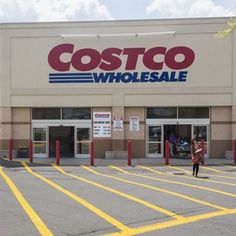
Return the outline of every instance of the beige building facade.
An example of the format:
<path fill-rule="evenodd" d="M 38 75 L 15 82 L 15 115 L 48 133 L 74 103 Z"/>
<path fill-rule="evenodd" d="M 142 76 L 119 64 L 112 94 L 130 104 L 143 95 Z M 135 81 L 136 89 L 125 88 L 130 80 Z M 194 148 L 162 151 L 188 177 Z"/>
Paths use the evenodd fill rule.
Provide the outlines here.
<path fill-rule="evenodd" d="M 133 141 L 133 158 L 162 158 L 164 154 L 164 142 L 173 133 L 176 138 L 175 156 L 189 155 L 189 143 L 192 138 L 205 141 L 206 156 L 210 158 L 224 158 L 226 151 L 233 149 L 232 142 L 236 137 L 236 32 L 224 39 L 214 37 L 216 32 L 226 27 L 227 18 L 203 18 L 195 19 L 146 20 L 44 23 L 0 24 L 0 150 L 7 150 L 9 146 L 9 138 L 13 140 L 14 151 L 34 140 L 34 156 L 46 158 L 55 156 L 55 141 L 60 139 L 62 156 L 66 157 L 85 158 L 90 154 L 90 141 L 95 140 L 95 158 L 105 158 L 109 153 L 121 153 L 127 149 L 127 140 Z"/>

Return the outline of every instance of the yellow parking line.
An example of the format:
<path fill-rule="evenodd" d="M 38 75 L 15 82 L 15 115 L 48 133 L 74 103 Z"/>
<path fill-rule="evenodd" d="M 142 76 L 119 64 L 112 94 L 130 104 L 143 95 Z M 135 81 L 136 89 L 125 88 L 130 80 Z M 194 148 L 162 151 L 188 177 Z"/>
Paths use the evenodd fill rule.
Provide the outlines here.
<path fill-rule="evenodd" d="M 129 236 L 147 233 L 150 232 L 157 230 L 169 228 L 181 225 L 195 222 L 212 218 L 217 217 L 223 216 L 225 215 L 236 214 L 236 209 L 230 209 L 228 210 L 223 211 L 219 211 L 203 214 L 194 216 L 186 217 L 186 219 L 180 220 L 175 220 L 167 221 L 160 223 L 153 224 L 135 228 L 129 231 Z M 115 236 L 126 235 L 123 233 L 110 233 L 112 234 L 107 234 L 107 236 Z"/>
<path fill-rule="evenodd" d="M 149 170 L 150 172 L 150 168 L 145 166 L 140 165 L 136 166 L 142 169 Z M 155 172 L 152 168 L 153 172 L 154 172 L 161 175 L 166 174 L 166 173 L 155 170 Z"/>
<path fill-rule="evenodd" d="M 157 171 L 149 167 L 140 165 L 138 166 L 136 166 L 142 169 L 145 169 L 151 171 L 151 172 L 159 174 L 159 171 Z M 167 175 L 169 174 L 167 173 L 161 173 Z"/>
<path fill-rule="evenodd" d="M 136 176 L 148 179 L 156 180 L 169 183 L 181 185 L 189 187 L 194 188 L 200 189 L 217 193 L 228 196 L 236 198 L 236 194 L 231 193 L 223 191 L 217 189 L 209 188 L 193 184 L 189 184 L 177 181 L 168 180 L 160 178 L 153 177 L 144 175 L 131 173 L 120 168 L 115 166 L 109 166 L 112 168 L 117 170 L 121 172 L 129 175 Z"/>
<path fill-rule="evenodd" d="M 210 180 L 206 179 L 202 179 L 200 178 L 196 179 L 195 177 L 190 176 L 186 177 L 188 176 L 183 176 L 175 175 L 174 177 L 189 179 L 193 179 L 199 181 L 212 183 L 223 184 L 223 185 L 236 186 L 236 184 L 232 183 L 225 182 L 219 181 Z M 149 170 L 149 171 L 154 173 L 158 173 L 157 171 L 149 167 L 143 166 L 138 166 L 139 168 Z M 169 176 L 174 176 L 168 173 L 162 173 Z"/>
<path fill-rule="evenodd" d="M 181 171 L 183 171 L 187 173 L 192 174 L 192 172 L 188 170 L 178 167 L 170 165 L 168 166 L 167 167 Z"/>
<path fill-rule="evenodd" d="M 41 235 L 46 236 L 53 236 L 53 234 L 44 223 L 39 216 L 30 205 L 26 200 L 13 182 L 4 172 L 1 166 L 0 167 L 0 174 L 6 182 L 13 193 L 18 201 L 21 205 L 24 210 Z"/>
<path fill-rule="evenodd" d="M 96 207 L 78 196 L 67 190 L 58 185 L 52 181 L 46 178 L 39 174 L 34 172 L 25 162 L 21 162 L 22 164 L 29 173 L 35 176 L 41 180 L 45 182 L 54 188 L 58 190 L 74 200 L 90 210 L 91 211 L 111 224 L 122 231 L 126 231 L 131 229 L 129 228 L 120 222 L 101 210 Z"/>
<path fill-rule="evenodd" d="M 217 169 L 204 166 L 201 166 L 201 168 L 209 170 L 214 172 L 221 173 L 226 173 L 223 171 L 217 170 Z"/>
<path fill-rule="evenodd" d="M 182 171 L 185 171 L 187 173 L 192 174 L 192 172 L 183 168 L 178 167 L 170 165 L 166 167 L 169 168 L 170 168 Z M 209 174 L 207 172 L 207 176 L 217 177 L 221 178 L 232 179 L 236 179 L 236 177 L 232 177 L 228 176 L 217 175 Z"/>
<path fill-rule="evenodd" d="M 222 166 L 230 168 L 236 168 L 235 164 L 234 166 L 223 164 L 222 165 Z"/>
<path fill-rule="evenodd" d="M 236 168 L 236 167 L 235 163 L 233 166 L 222 164 L 222 165 L 227 167 L 230 168 Z"/>
<path fill-rule="evenodd" d="M 102 176 L 113 179 L 118 180 L 118 181 L 134 185 L 149 189 L 160 192 L 166 193 L 181 198 L 194 202 L 204 205 L 221 210 L 225 210 L 229 209 L 218 205 L 213 204 L 205 201 L 190 197 L 185 194 L 185 195 L 175 192 L 161 188 L 141 183 L 134 181 L 132 181 L 121 178 L 114 176 L 109 175 L 107 174 L 103 174 L 94 170 L 89 167 L 85 166 L 81 166 L 85 169 L 97 175 Z"/>
<path fill-rule="evenodd" d="M 185 218 L 185 217 L 178 215 L 174 213 L 163 208 L 157 206 L 146 201 L 142 200 L 138 198 L 112 188 L 102 185 L 93 181 L 88 180 L 84 178 L 79 177 L 79 176 L 67 173 L 61 168 L 53 164 L 52 166 L 56 169 L 61 173 L 65 175 L 79 180 L 95 186 L 101 188 L 105 190 L 113 193 L 128 199 L 143 205 L 153 210 L 160 212 L 164 214 L 172 217 L 177 219 L 181 219 Z"/>

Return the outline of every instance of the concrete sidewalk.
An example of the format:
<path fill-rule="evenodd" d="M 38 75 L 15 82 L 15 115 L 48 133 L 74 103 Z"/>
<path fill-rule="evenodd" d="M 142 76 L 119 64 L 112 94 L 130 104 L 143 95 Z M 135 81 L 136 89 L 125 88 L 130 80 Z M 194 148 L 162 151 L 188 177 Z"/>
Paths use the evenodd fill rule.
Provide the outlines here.
<path fill-rule="evenodd" d="M 140 159 L 132 159 L 132 166 L 141 165 L 148 165 L 157 166 L 164 165 L 166 161 L 162 158 L 142 158 Z M 60 163 L 60 165 L 65 166 L 91 165 L 90 164 L 90 159 L 88 158 L 61 158 Z M 95 159 L 95 166 L 105 166 L 112 165 L 127 166 L 127 160 L 122 159 L 118 160 L 110 159 Z M 235 165 L 234 160 L 224 159 L 216 159 L 209 158 L 205 159 L 205 166 L 218 165 L 226 164 L 229 165 Z M 170 159 L 168 164 L 172 165 L 187 166 L 192 164 L 190 159 L 180 159 L 174 158 L 176 159 Z M 55 158 L 34 158 L 33 163 L 38 164 L 48 164 L 55 163 Z M 15 158 L 17 159 L 13 159 L 13 161 L 20 162 L 20 161 L 24 161 L 29 162 L 29 159 L 23 158 Z"/>

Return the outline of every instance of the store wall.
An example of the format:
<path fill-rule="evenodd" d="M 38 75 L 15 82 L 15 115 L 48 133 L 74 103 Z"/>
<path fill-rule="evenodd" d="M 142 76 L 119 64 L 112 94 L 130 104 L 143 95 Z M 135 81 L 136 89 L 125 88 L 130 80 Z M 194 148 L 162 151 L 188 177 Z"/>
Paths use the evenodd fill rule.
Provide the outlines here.
<path fill-rule="evenodd" d="M 112 149 L 112 137 L 110 138 L 93 138 L 94 144 L 95 158 L 104 158 L 105 156 L 105 152 L 107 151 L 111 151 Z M 110 107 L 97 107 L 92 109 L 93 112 L 111 112 L 112 110 L 112 108 Z M 93 130 L 92 131 L 93 133 Z"/>
<path fill-rule="evenodd" d="M 210 145 L 211 149 L 210 152 L 210 156 L 213 158 L 224 158 L 225 156 L 225 151 L 228 150 L 232 150 L 232 107 L 212 107 L 211 110 L 211 117 L 210 126 L 211 134 L 210 136 L 211 140 Z"/>
<path fill-rule="evenodd" d="M 30 107 L 68 107 L 72 106 L 89 107 L 100 110 L 109 110 L 114 115 L 124 116 L 124 130 L 112 132 L 112 139 L 95 140 L 96 157 L 103 157 L 105 150 L 126 150 L 127 139 L 132 139 L 135 143 L 135 156 L 140 157 L 145 156 L 145 130 L 144 107 L 151 106 L 212 106 L 211 117 L 211 157 L 224 157 L 224 151 L 232 149 L 232 139 L 236 139 L 236 72 L 235 68 L 236 60 L 236 34 L 235 30 L 229 37 L 222 39 L 214 37 L 215 33 L 226 27 L 228 18 L 204 18 L 200 19 L 176 19 L 166 20 L 79 22 L 50 23 L 0 24 L 0 145 L 1 149 L 7 148 L 7 140 L 11 137 L 15 138 L 18 146 L 26 143 L 30 136 Z M 56 84 L 49 83 L 49 73 L 58 73 L 48 64 L 48 56 L 51 49 L 60 44 L 74 44 L 73 52 L 83 48 L 91 48 L 101 52 L 105 49 L 114 47 L 122 49 L 127 48 L 143 48 L 147 50 L 154 47 L 165 47 L 169 50 L 174 47 L 183 46 L 189 47 L 194 51 L 195 57 L 194 62 L 185 70 L 188 72 L 186 82 L 132 83 L 94 83 L 88 84 L 84 83 Z M 133 37 L 129 36 L 115 37 L 61 38 L 60 34 L 102 34 L 163 32 L 175 30 L 175 34 Z M 140 114 L 140 131 L 132 134 L 129 130 L 129 114 Z M 143 56 L 139 55 L 135 69 L 127 71 L 132 73 L 153 72 L 142 63 Z M 126 72 L 127 55 L 121 55 L 121 67 L 111 72 Z M 178 74 L 178 70 L 169 69 L 164 62 L 161 72 L 165 71 L 169 73 L 173 71 Z M 72 54 L 63 55 L 62 60 L 68 63 L 71 59 Z M 159 62 L 163 60 L 164 56 L 160 55 L 154 59 Z M 79 72 L 70 65 L 69 73 Z M 96 67 L 91 73 L 105 72 Z"/>
<path fill-rule="evenodd" d="M 1 145 L 0 149 L 5 150 L 7 150 L 9 145 L 9 140 L 12 136 L 12 132 L 11 117 L 11 108 L 7 107 L 1 107 L 0 110 L 0 123 L 1 121 L 0 130 L 0 141 L 1 139 L 0 145 Z"/>
<path fill-rule="evenodd" d="M 0 108 L 0 114 L 1 119 L 0 120 L 1 124 L 0 135 L 1 135 L 0 139 L 1 141 L 0 146 L 1 144 L 0 149 L 4 150 L 8 150 L 9 146 L 9 139 L 13 139 L 13 147 L 16 151 L 20 146 L 25 145 L 23 146 L 28 145 L 29 139 L 30 139 L 31 129 L 31 127 L 30 108 L 9 108 L 3 107 L 5 108 Z"/>
<path fill-rule="evenodd" d="M 117 97 L 121 97 L 122 106 L 152 106 L 163 105 L 176 106 L 187 105 L 228 106 L 232 101 L 232 81 L 233 66 L 232 59 L 233 41 L 232 36 L 224 39 L 215 38 L 214 34 L 220 29 L 225 27 L 228 18 L 218 18 L 206 19 L 184 19 L 162 20 L 128 21 L 87 22 L 31 24 L 6 24 L 2 25 L 4 47 L 3 52 L 4 61 L 2 63 L 4 101 L 5 106 L 27 107 L 48 106 L 91 106 L 95 107 L 108 106 L 115 106 Z M 105 49 L 115 47 L 120 49 L 129 48 L 143 48 L 147 50 L 154 47 L 166 47 L 167 51 L 174 47 L 182 46 L 191 48 L 195 54 L 194 62 L 185 70 L 188 72 L 186 82 L 131 83 L 53 84 L 49 84 L 49 74 L 58 72 L 49 65 L 48 56 L 51 49 L 60 44 L 71 44 L 75 46 L 73 52 L 83 48 L 91 48 L 101 52 Z M 62 38 L 60 34 L 98 34 L 158 32 L 175 31 L 175 34 L 131 37 L 131 36 L 114 37 Z M 127 55 L 119 55 L 122 62 L 121 67 L 111 72 L 153 72 L 142 63 L 143 55 L 139 56 L 135 70 L 126 70 Z M 175 72 L 178 74 L 178 70 L 169 69 L 164 62 L 162 69 L 157 71 Z M 63 56 L 62 61 L 70 62 L 72 55 L 68 53 Z M 94 73 L 105 72 L 98 68 L 88 71 Z M 158 55 L 155 61 L 163 61 L 163 55 Z M 79 72 L 70 65 L 70 70 L 65 72 Z"/>
<path fill-rule="evenodd" d="M 145 107 L 114 107 L 110 108 L 106 107 L 101 107 L 99 108 L 93 108 L 93 112 L 112 112 L 112 117 L 117 116 L 121 116 L 123 120 L 123 130 L 115 131 L 113 128 L 113 120 L 112 123 L 112 138 L 94 138 L 95 148 L 95 158 L 105 158 L 105 151 L 127 151 L 127 144 L 128 140 L 132 140 L 132 150 L 134 158 L 145 158 L 145 117 L 144 115 L 145 111 Z M 130 116 L 135 116 L 139 117 L 140 124 L 139 127 L 139 131 L 130 131 Z"/>
<path fill-rule="evenodd" d="M 236 140 L 236 106 L 233 106 L 232 109 L 232 140 Z"/>
<path fill-rule="evenodd" d="M 143 158 L 146 156 L 145 149 L 145 143 L 146 145 L 145 138 L 146 134 L 145 129 L 146 131 L 145 118 L 145 108 L 143 107 L 125 107 L 124 126 L 124 130 L 125 134 L 124 138 L 125 142 L 125 148 L 127 151 L 127 144 L 128 140 L 132 140 L 132 153 L 134 158 Z M 130 117 L 133 117 L 131 116 L 139 117 L 139 131 L 130 131 Z"/>
<path fill-rule="evenodd" d="M 3 59 L 2 44 L 3 46 L 2 42 L 3 44 L 2 39 L 2 30 L 0 26 L 0 109 L 2 106 L 2 98 L 3 94 L 2 83 L 3 77 L 2 68 L 3 64 L 2 61 L 3 63 Z M 1 133 L 1 112 L 0 114 L 0 135 Z"/>
<path fill-rule="evenodd" d="M 124 151 L 125 143 L 124 137 L 125 131 L 124 133 L 124 128 L 121 130 L 116 130 L 112 127 L 112 150 L 115 151 Z M 113 106 L 112 109 L 112 118 L 115 117 L 122 117 L 120 118 L 124 119 L 124 107 L 122 106 Z M 113 122 L 112 120 L 112 125 L 113 125 L 114 120 Z"/>
<path fill-rule="evenodd" d="M 31 138 L 31 117 L 30 113 L 31 109 L 29 108 L 12 108 L 12 123 L 11 121 L 12 127 L 12 137 L 14 140 L 14 149 L 16 149 L 16 150 L 21 146 L 27 146 L 29 145 L 29 141 Z"/>
<path fill-rule="evenodd" d="M 233 41 L 233 59 L 233 69 L 232 74 L 234 82 L 233 83 L 233 98 L 232 115 L 232 140 L 236 140 L 236 65 L 236 48 L 235 44 L 236 40 L 236 32 L 234 29 L 232 33 Z M 234 150 L 235 151 L 236 153 L 236 150 Z"/>

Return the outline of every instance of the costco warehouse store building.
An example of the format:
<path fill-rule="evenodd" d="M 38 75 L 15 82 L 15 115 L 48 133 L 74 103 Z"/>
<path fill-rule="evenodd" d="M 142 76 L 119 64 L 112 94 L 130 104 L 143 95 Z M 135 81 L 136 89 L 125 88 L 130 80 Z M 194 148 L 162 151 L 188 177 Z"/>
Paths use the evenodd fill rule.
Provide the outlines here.
<path fill-rule="evenodd" d="M 146 20 L 83 22 L 0 24 L 0 47 L 0 150 L 8 150 L 8 140 L 12 138 L 14 150 L 26 145 L 32 138 L 34 147 L 34 157 L 55 157 L 55 140 L 61 140 L 61 157 L 85 158 L 89 156 L 89 142 L 95 140 L 95 158 L 105 158 L 107 151 L 124 151 L 127 147 L 127 140 L 133 140 L 133 157 L 138 158 L 162 158 L 164 154 L 164 141 L 172 133 L 177 137 L 178 156 L 188 155 L 188 144 L 193 137 L 205 140 L 206 154 L 209 158 L 223 158 L 227 150 L 233 150 L 232 140 L 236 138 L 236 32 L 224 39 L 213 37 L 216 32 L 226 27 L 227 18 L 204 18 L 196 19 Z"/>

